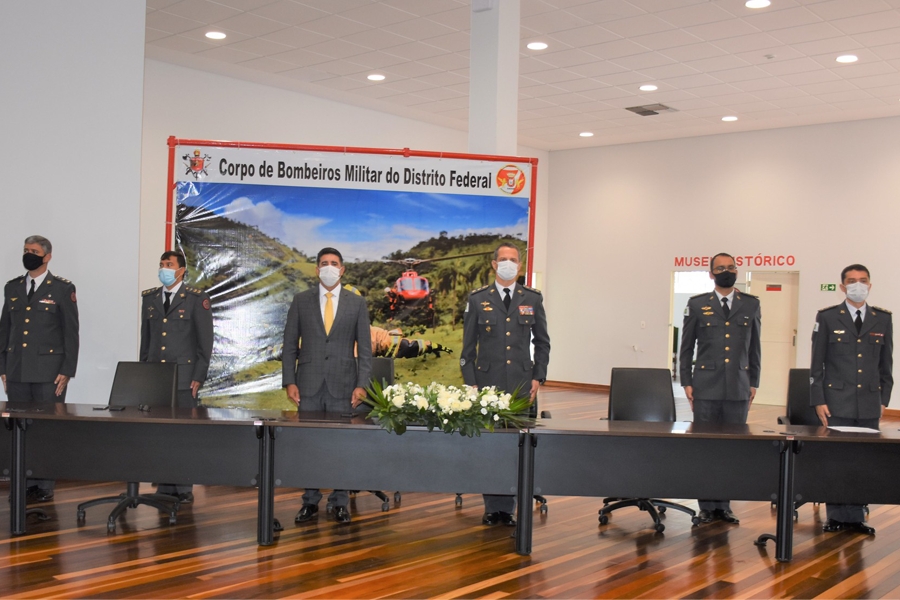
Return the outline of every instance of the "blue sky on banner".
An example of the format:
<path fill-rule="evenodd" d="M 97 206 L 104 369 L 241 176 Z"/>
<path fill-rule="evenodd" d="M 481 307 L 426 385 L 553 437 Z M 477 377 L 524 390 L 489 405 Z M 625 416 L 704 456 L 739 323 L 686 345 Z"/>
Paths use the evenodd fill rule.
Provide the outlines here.
<path fill-rule="evenodd" d="M 528 230 L 528 198 L 420 193 L 235 184 L 179 182 L 177 186 L 177 202 L 200 207 L 233 220 L 256 227 L 264 233 L 311 256 L 326 245 L 339 248 L 347 260 L 376 260 L 396 250 L 406 251 L 415 244 L 446 231 L 449 236 L 476 233 L 504 234 L 526 239 Z"/>

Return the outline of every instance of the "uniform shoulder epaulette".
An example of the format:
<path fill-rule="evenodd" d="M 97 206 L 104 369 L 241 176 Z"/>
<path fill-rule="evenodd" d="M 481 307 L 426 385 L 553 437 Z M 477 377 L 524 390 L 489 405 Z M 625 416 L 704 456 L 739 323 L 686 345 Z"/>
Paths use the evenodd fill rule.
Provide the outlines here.
<path fill-rule="evenodd" d="M 843 303 L 842 303 L 830 306 L 821 309 L 820 308 L 818 312 L 822 312 L 840 307 Z"/>
<path fill-rule="evenodd" d="M 541 295 L 541 291 L 537 289 L 525 285 L 521 285 L 522 288 L 529 291 L 536 293 L 536 294 Z"/>
<path fill-rule="evenodd" d="M 155 287 L 142 291 L 140 295 L 145 296 L 154 292 L 160 289 L 160 287 Z"/>
<path fill-rule="evenodd" d="M 18 276 L 6 282 L 8 283 L 7 284 L 22 282 L 24 281 L 25 277 L 23 276 Z"/>
<path fill-rule="evenodd" d="M 486 285 L 481 287 L 470 292 L 470 295 L 480 292 L 489 288 L 492 284 L 488 284 Z"/>
<path fill-rule="evenodd" d="M 893 313 L 889 310 L 879 307 L 870 305 L 871 307 L 872 308 L 884 313 L 888 314 L 892 314 Z"/>
<path fill-rule="evenodd" d="M 196 295 L 202 295 L 204 292 L 198 288 L 187 286 L 185 286 L 186 291 L 187 291 Z"/>
<path fill-rule="evenodd" d="M 707 296 L 710 292 L 704 292 L 706 293 L 701 293 L 690 297 L 693 299 Z"/>
<path fill-rule="evenodd" d="M 740 293 L 742 296 L 746 296 L 751 298 L 758 299 L 759 297 L 759 296 L 744 292 L 740 292 Z"/>
<path fill-rule="evenodd" d="M 73 283 L 69 280 L 65 278 L 58 276 L 55 275 L 53 276 L 55 280 L 70 284 Z"/>

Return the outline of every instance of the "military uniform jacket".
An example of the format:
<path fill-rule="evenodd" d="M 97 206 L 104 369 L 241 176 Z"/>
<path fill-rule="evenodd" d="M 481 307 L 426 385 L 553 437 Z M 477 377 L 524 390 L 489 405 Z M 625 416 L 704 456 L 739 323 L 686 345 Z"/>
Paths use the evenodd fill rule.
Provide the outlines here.
<path fill-rule="evenodd" d="M 31 383 L 51 383 L 61 374 L 70 377 L 75 377 L 79 348 L 79 323 L 75 287 L 71 281 L 54 276 L 49 271 L 29 302 L 26 287 L 26 276 L 16 277 L 5 284 L 4 301 L 0 324 L 0 374 L 6 375 L 9 381 Z"/>
<path fill-rule="evenodd" d="M 811 406 L 827 404 L 831 416 L 864 419 L 880 418 L 881 407 L 889 404 L 893 384 L 892 371 L 892 316 L 890 312 L 869 305 L 859 334 L 844 302 L 818 311 L 812 337 L 811 376 Z"/>
<path fill-rule="evenodd" d="M 284 331 L 283 370 L 283 386 L 293 384 L 298 386 L 301 400 L 318 393 L 324 381 L 330 394 L 336 398 L 350 398 L 354 388 L 365 388 L 370 385 L 372 349 L 369 318 L 365 298 L 345 288 L 335 288 L 334 293 L 340 293 L 337 309 L 330 332 L 326 335 L 317 286 L 295 295 L 288 313 Z M 358 356 L 354 356 L 355 345 Z"/>
<path fill-rule="evenodd" d="M 532 380 L 544 380 L 546 376 L 550 350 L 550 341 L 541 292 L 518 284 L 512 293 L 509 311 L 505 307 L 495 282 L 471 293 L 467 305 L 464 318 L 463 347 L 460 362 L 464 381 L 467 385 L 494 386 L 501 390 L 512 394 L 518 387 L 523 395 L 529 393 Z M 532 361 L 531 349 L 532 337 L 534 345 L 534 356 Z"/>
<path fill-rule="evenodd" d="M 761 360 L 760 330 L 761 326 L 760 306 L 758 297 L 735 290 L 729 316 L 727 320 L 721 304 L 715 291 L 694 296 L 688 302 L 683 323 L 682 340 L 680 352 L 680 374 L 682 386 L 693 386 L 693 395 L 695 399 L 738 401 L 749 400 L 751 387 L 759 387 Z M 695 342 L 697 347 L 696 364 L 692 365 L 694 354 Z"/>
<path fill-rule="evenodd" d="M 142 292 L 142 310 L 140 360 L 144 362 L 176 362 L 178 366 L 178 390 L 190 389 L 191 381 L 205 382 L 207 376 L 213 347 L 214 333 L 210 299 L 205 292 L 183 284 L 171 298 L 168 312 L 164 311 L 164 287 L 151 288 Z"/>

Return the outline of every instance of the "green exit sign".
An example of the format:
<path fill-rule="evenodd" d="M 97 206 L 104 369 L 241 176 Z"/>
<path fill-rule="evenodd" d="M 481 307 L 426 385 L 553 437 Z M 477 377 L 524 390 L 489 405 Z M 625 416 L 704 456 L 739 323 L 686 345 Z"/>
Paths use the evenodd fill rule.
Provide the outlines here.
<path fill-rule="evenodd" d="M 833 284 L 821 284 L 820 287 L 820 291 L 836 291 L 837 287 L 837 285 L 832 283 Z"/>

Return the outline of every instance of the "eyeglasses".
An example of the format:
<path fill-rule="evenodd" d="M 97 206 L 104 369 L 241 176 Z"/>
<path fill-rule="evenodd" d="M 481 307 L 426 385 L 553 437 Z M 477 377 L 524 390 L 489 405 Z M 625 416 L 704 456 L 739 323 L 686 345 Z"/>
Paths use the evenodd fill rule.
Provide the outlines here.
<path fill-rule="evenodd" d="M 735 265 L 729 265 L 727 266 L 719 266 L 712 269 L 712 273 L 722 273 L 726 271 L 736 273 L 737 269 Z"/>

